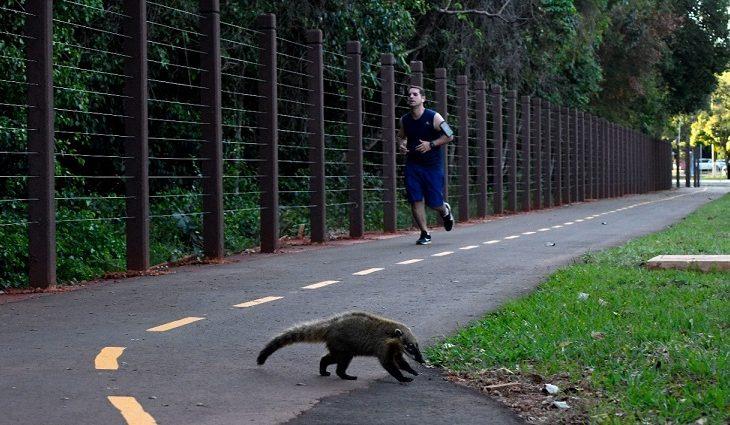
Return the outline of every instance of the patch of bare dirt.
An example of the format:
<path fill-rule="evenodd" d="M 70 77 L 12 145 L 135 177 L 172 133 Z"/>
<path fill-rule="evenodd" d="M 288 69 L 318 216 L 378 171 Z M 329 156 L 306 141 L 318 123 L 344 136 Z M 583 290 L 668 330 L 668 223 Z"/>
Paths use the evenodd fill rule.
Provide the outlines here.
<path fill-rule="evenodd" d="M 529 424 L 582 424 L 589 423 L 590 419 L 587 414 L 591 405 L 596 401 L 599 396 L 584 379 L 576 383 L 569 378 L 567 374 L 548 377 L 543 377 L 537 374 L 512 371 L 504 368 L 492 370 L 484 370 L 477 373 L 465 373 L 455 374 L 447 373 L 446 378 L 453 382 L 474 388 L 505 405 L 514 411 Z M 556 386 L 558 390 L 554 395 L 547 390 L 556 391 L 545 384 Z"/>

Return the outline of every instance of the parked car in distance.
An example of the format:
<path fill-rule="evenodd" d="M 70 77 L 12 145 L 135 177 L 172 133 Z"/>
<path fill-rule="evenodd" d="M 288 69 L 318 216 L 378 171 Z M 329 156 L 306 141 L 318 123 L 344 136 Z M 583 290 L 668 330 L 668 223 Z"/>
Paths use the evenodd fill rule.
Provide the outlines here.
<path fill-rule="evenodd" d="M 726 173 L 727 169 L 727 165 L 726 160 L 722 159 L 715 161 L 715 169 L 717 172 Z"/>
<path fill-rule="evenodd" d="M 711 171 L 712 169 L 712 160 L 709 158 L 701 158 L 699 161 L 699 167 L 700 171 Z"/>

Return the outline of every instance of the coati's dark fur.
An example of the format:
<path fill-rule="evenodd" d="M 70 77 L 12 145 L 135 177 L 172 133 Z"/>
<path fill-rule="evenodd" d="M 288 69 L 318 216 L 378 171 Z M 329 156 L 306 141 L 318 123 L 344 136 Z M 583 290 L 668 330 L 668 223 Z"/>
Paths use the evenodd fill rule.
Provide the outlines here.
<path fill-rule="evenodd" d="M 324 342 L 330 352 L 320 360 L 320 375 L 329 377 L 328 366 L 337 363 L 336 374 L 343 379 L 354 380 L 358 377 L 347 375 L 346 370 L 354 356 L 376 356 L 384 368 L 400 382 L 409 382 L 413 379 L 405 376 L 400 372 L 403 370 L 413 375 L 419 375 L 402 356 L 406 354 L 418 362 L 424 362 L 415 337 L 409 328 L 401 323 L 365 312 L 348 312 L 326 319 L 294 326 L 271 340 L 258 355 L 257 362 L 260 365 L 264 364 L 268 357 L 277 350 L 288 345 L 301 342 L 315 343 Z"/>

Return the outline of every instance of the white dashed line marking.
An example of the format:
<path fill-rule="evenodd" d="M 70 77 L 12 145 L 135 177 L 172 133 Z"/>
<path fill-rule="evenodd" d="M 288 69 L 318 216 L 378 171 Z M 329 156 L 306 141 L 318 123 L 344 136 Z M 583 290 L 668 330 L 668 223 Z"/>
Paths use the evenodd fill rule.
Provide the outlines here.
<path fill-rule="evenodd" d="M 312 284 L 302 287 L 302 289 L 316 289 L 327 286 L 337 283 L 341 282 L 337 280 L 326 280 L 316 283 Z"/>
<path fill-rule="evenodd" d="M 486 241 L 482 243 L 484 244 L 494 244 L 500 242 L 499 240 L 489 240 L 491 241 Z"/>
<path fill-rule="evenodd" d="M 353 273 L 353 275 L 356 275 L 361 276 L 366 275 L 380 271 L 384 270 L 384 268 L 369 268 L 371 269 L 367 269 L 363 270 Z"/>
<path fill-rule="evenodd" d="M 471 246 L 467 246 L 459 248 L 461 250 L 468 250 L 476 248 L 478 248 L 478 246 L 476 245 L 469 245 Z"/>
<path fill-rule="evenodd" d="M 444 252 L 436 253 L 431 256 L 438 257 L 449 255 L 454 253 L 451 251 L 445 251 Z"/>
<path fill-rule="evenodd" d="M 548 228 L 542 228 L 537 230 L 539 231 L 537 232 L 543 232 L 551 230 Z"/>
<path fill-rule="evenodd" d="M 503 238 L 506 240 L 515 239 L 521 237 L 518 235 L 513 235 Z"/>
<path fill-rule="evenodd" d="M 531 235 L 536 233 L 538 232 L 530 231 L 526 231 L 528 232 L 523 232 L 522 235 Z"/>
<path fill-rule="evenodd" d="M 571 221 L 563 223 L 565 225 L 571 225 L 575 223 Z"/>
<path fill-rule="evenodd" d="M 554 225 L 556 226 L 552 226 L 552 228 L 561 228 L 565 226 L 562 225 Z"/>
<path fill-rule="evenodd" d="M 396 264 L 402 265 L 406 265 L 416 263 L 424 260 L 422 259 L 409 259 L 411 260 L 407 260 L 400 262 L 399 262 Z"/>
<path fill-rule="evenodd" d="M 576 219 L 575 222 L 577 223 L 582 222 L 585 220 L 583 219 Z"/>
<path fill-rule="evenodd" d="M 284 298 L 280 296 L 267 296 L 269 297 L 265 297 L 250 301 L 234 305 L 233 307 L 242 308 L 246 308 L 273 301 L 278 300 Z"/>
<path fill-rule="evenodd" d="M 146 331 L 153 332 L 163 332 L 195 322 L 195 321 L 204 320 L 204 318 L 200 317 L 188 317 L 175 321 L 171 322 L 151 328 Z"/>

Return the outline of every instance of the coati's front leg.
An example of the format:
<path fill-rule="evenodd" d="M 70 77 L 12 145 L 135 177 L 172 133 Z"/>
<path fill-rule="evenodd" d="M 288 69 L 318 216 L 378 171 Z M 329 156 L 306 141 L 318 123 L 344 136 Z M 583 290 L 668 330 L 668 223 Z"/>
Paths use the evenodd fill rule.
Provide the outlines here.
<path fill-rule="evenodd" d="M 400 354 L 396 356 L 395 361 L 398 367 L 403 370 L 415 376 L 419 375 L 418 374 L 410 365 L 401 354 Z"/>
<path fill-rule="evenodd" d="M 346 373 L 346 369 L 348 368 L 353 356 L 348 354 L 342 354 L 339 358 L 337 362 L 337 366 L 336 373 L 341 379 L 350 380 L 355 380 L 358 378 L 355 376 L 351 376 Z"/>
<path fill-rule="evenodd" d="M 400 382 L 411 382 L 413 379 L 409 377 L 405 377 L 401 372 L 396 363 L 393 359 L 385 361 L 381 361 L 381 365 L 394 377 Z"/>
<path fill-rule="evenodd" d="M 398 358 L 402 356 L 400 351 L 401 347 L 399 342 L 396 341 L 389 343 L 383 356 L 379 358 L 381 365 L 394 377 L 400 382 L 408 382 L 412 381 L 412 378 L 406 377 L 400 371 L 398 362 Z"/>

